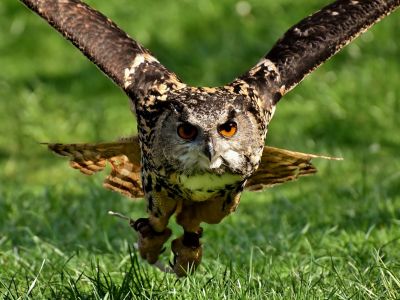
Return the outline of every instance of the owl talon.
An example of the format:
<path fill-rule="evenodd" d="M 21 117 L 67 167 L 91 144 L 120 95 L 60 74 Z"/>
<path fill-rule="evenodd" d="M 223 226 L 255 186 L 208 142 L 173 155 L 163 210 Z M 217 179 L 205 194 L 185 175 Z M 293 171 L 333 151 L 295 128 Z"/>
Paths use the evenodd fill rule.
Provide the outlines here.
<path fill-rule="evenodd" d="M 158 257 L 164 250 L 163 246 L 164 244 L 172 234 L 171 230 L 168 228 L 161 232 L 156 232 L 152 227 L 148 218 L 141 218 L 132 223 L 131 222 L 131 227 L 139 233 L 138 246 L 139 252 L 142 258 L 146 259 L 150 264 L 154 264 L 158 261 Z"/>
<path fill-rule="evenodd" d="M 199 265 L 201 261 L 202 255 L 202 247 L 200 242 L 200 238 L 202 234 L 202 229 L 200 229 L 198 233 L 190 232 L 185 232 L 184 235 L 177 239 L 172 242 L 172 250 L 174 254 L 174 262 L 171 266 L 177 276 L 180 277 L 185 276 L 194 271 Z"/>

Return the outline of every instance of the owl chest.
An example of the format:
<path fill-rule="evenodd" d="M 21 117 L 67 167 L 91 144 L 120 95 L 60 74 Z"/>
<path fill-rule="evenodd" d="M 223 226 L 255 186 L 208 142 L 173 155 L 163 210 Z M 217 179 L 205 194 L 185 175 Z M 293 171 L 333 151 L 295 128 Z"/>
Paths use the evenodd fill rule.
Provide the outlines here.
<path fill-rule="evenodd" d="M 221 175 L 206 173 L 202 174 L 194 175 L 189 176 L 183 175 L 176 176 L 176 186 L 178 186 L 184 198 L 193 201 L 205 201 L 210 200 L 219 196 L 223 196 L 227 192 L 240 187 L 242 180 L 241 176 L 232 174 L 225 174 Z"/>

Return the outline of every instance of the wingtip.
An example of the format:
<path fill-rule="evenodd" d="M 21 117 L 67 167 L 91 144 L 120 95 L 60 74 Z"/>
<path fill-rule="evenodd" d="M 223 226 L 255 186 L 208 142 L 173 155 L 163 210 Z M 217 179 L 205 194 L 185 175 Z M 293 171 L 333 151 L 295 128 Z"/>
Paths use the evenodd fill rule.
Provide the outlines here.
<path fill-rule="evenodd" d="M 52 151 L 57 152 L 56 150 L 57 146 L 57 145 L 61 145 L 57 143 L 43 143 L 43 145 L 46 145 L 48 149 Z"/>
<path fill-rule="evenodd" d="M 60 144 L 55 143 L 43 142 L 39 142 L 40 145 L 45 146 L 46 146 L 48 150 L 50 150 L 54 152 L 58 152 L 56 150 L 56 146 Z"/>
<path fill-rule="evenodd" d="M 310 157 L 313 158 L 320 158 L 328 160 L 342 161 L 345 159 L 342 157 L 334 157 L 322 155 L 318 155 L 310 154 Z"/>
<path fill-rule="evenodd" d="M 51 143 L 45 142 L 39 142 L 39 145 L 49 146 Z"/>

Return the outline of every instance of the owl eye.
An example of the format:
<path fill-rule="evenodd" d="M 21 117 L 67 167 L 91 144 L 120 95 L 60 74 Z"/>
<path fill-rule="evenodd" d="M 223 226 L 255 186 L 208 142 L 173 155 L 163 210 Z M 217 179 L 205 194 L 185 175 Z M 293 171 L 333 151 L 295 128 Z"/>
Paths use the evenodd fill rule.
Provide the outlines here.
<path fill-rule="evenodd" d="M 218 125 L 217 131 L 218 129 L 219 134 L 226 138 L 229 138 L 233 136 L 237 131 L 237 123 L 233 121 L 229 121 L 219 126 Z"/>
<path fill-rule="evenodd" d="M 177 133 L 180 138 L 190 141 L 195 139 L 198 133 L 198 131 L 196 127 L 188 123 L 184 123 L 180 125 L 179 125 L 177 129 Z"/>

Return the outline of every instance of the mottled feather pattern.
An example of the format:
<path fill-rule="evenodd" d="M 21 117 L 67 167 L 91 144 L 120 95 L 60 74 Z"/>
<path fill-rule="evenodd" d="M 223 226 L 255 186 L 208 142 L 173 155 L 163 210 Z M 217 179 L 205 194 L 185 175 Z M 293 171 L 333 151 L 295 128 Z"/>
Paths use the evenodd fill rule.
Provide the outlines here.
<path fill-rule="evenodd" d="M 387 15 L 400 5 L 400 0 L 338 0 L 306 18 L 301 21 L 289 29 L 284 35 L 272 48 L 265 57 L 265 59 L 274 63 L 279 71 L 281 78 L 281 90 L 284 95 L 297 85 L 303 78 L 336 53 L 358 36 L 382 18 Z"/>
<path fill-rule="evenodd" d="M 86 175 L 92 175 L 97 172 L 104 170 L 107 162 L 111 165 L 111 173 L 106 178 L 103 183 L 104 187 L 115 191 L 132 198 L 142 198 L 144 195 L 140 175 L 140 150 L 137 137 L 122 139 L 118 142 L 93 144 L 47 144 L 48 148 L 59 155 L 70 157 L 70 166 L 78 170 Z"/>
<path fill-rule="evenodd" d="M 112 169 L 110 175 L 107 176 L 103 183 L 103 186 L 108 189 L 112 190 L 130 198 L 143 198 L 144 196 L 140 173 L 140 167 L 130 161 L 128 157 L 124 155 L 120 155 L 109 159 L 110 164 L 112 165 Z"/>
<path fill-rule="evenodd" d="M 338 0 L 304 19 L 289 29 L 258 64 L 239 78 L 259 90 L 260 97 L 269 103 L 271 96 L 275 104 L 282 96 L 293 88 L 308 74 L 379 20 L 390 13 L 400 5 L 400 0 Z M 158 92 L 165 90 L 165 86 L 171 89 L 185 87 L 176 75 L 168 70 L 153 57 L 148 50 L 132 39 L 113 22 L 100 13 L 78 0 L 65 0 L 61 1 L 47 0 L 21 0 L 30 8 L 35 11 L 75 45 L 107 75 L 111 78 L 135 101 L 151 90 Z M 144 62 L 132 72 L 132 66 L 139 60 L 145 58 Z"/>
<path fill-rule="evenodd" d="M 137 154 L 129 153 L 129 150 L 134 151 L 138 148 L 138 139 L 133 137 L 117 142 L 111 143 L 89 144 L 48 144 L 48 148 L 52 151 L 60 155 L 70 157 L 70 166 L 76 169 L 87 175 L 91 175 L 104 169 L 107 161 L 111 164 L 112 168 L 111 173 L 104 181 L 104 186 L 109 189 L 113 190 L 131 198 L 136 198 L 143 197 L 142 186 L 140 178 L 140 166 L 137 159 Z M 261 162 L 258 169 L 247 181 L 245 189 L 251 191 L 258 191 L 279 184 L 289 181 L 295 180 L 302 176 L 314 174 L 318 171 L 311 163 L 312 158 L 335 159 L 340 159 L 330 157 L 291 151 L 272 147 L 265 147 L 263 151 Z M 134 159 L 132 162 L 128 157 Z"/>
<path fill-rule="evenodd" d="M 40 15 L 52 26 L 75 45 L 86 56 L 94 63 L 132 98 L 136 99 L 148 90 L 152 88 L 157 88 L 159 83 L 163 82 L 169 79 L 176 85 L 180 82 L 176 75 L 169 71 L 153 57 L 149 51 L 132 39 L 113 22 L 102 14 L 79 0 L 66 0 L 62 1 L 46 0 L 22 0 L 28 7 L 35 11 Z M 139 66 L 137 66 L 135 74 L 129 71 L 137 58 L 143 58 L 143 63 Z M 131 84 L 125 84 L 128 79 Z"/>
<path fill-rule="evenodd" d="M 314 158 L 318 158 L 332 160 L 341 160 L 341 158 L 330 157 L 326 156 L 290 151 L 266 146 L 264 149 L 260 165 L 257 171 L 247 180 L 245 189 L 251 191 L 260 191 L 266 188 L 279 184 L 298 179 L 300 177 L 314 174 L 318 171 L 315 166 L 310 162 Z"/>

